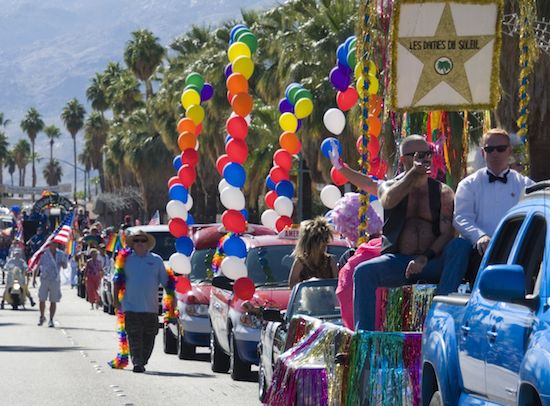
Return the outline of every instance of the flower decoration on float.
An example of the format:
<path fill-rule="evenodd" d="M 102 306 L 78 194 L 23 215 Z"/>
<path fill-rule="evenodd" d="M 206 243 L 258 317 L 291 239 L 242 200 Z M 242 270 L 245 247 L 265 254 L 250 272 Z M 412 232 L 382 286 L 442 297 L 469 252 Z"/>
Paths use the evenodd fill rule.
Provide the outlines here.
<path fill-rule="evenodd" d="M 245 24 L 238 24 L 231 29 L 229 47 L 227 53 L 229 63 L 225 69 L 227 93 L 227 99 L 231 106 L 232 112 L 226 122 L 225 154 L 221 155 L 217 160 L 216 167 L 222 178 L 218 186 L 221 203 L 226 209 L 222 215 L 222 222 L 226 231 L 230 233 L 223 242 L 223 251 L 225 256 L 219 265 L 217 263 L 218 257 L 214 256 L 213 261 L 213 269 L 219 269 L 227 277 L 236 281 L 247 277 L 248 273 L 245 263 L 247 251 L 246 245 L 241 236 L 247 229 L 248 212 L 245 207 L 246 201 L 243 191 L 246 181 L 246 170 L 243 166 L 248 156 L 248 147 L 246 140 L 251 119 L 250 114 L 253 109 L 253 99 L 250 94 L 248 81 L 254 72 L 254 63 L 252 57 L 257 49 L 257 38 Z"/>
<path fill-rule="evenodd" d="M 194 248 L 193 242 L 189 236 L 189 226 L 195 222 L 190 212 L 193 205 L 193 200 L 190 193 L 191 188 L 195 181 L 197 175 L 196 170 L 199 159 L 199 144 L 198 137 L 201 133 L 205 116 L 205 111 L 201 104 L 212 98 L 213 94 L 213 86 L 205 81 L 201 74 L 192 72 L 186 76 L 185 87 L 181 96 L 181 103 L 186 115 L 180 119 L 177 124 L 178 137 L 177 142 L 181 153 L 173 158 L 173 165 L 177 174 L 168 181 L 169 195 L 170 199 L 166 206 L 166 211 L 170 219 L 168 223 L 170 233 L 176 238 L 175 246 L 177 251 L 169 257 L 169 265 L 174 274 L 179 275 L 174 280 L 174 287 L 180 293 L 185 293 L 191 289 L 191 285 L 188 279 L 184 275 L 188 275 L 191 271 L 190 257 Z"/>
<path fill-rule="evenodd" d="M 278 105 L 280 114 L 279 122 L 282 132 L 279 138 L 280 148 L 273 154 L 273 165 L 266 179 L 266 185 L 269 190 L 264 197 L 267 208 L 262 214 L 261 219 L 263 225 L 279 232 L 292 225 L 294 186 L 290 179 L 290 172 L 292 168 L 293 156 L 301 152 L 301 143 L 296 134 L 302 126 L 302 119 L 309 117 L 313 110 L 313 94 L 299 83 L 291 83 L 286 87 L 285 97 L 281 99 Z"/>

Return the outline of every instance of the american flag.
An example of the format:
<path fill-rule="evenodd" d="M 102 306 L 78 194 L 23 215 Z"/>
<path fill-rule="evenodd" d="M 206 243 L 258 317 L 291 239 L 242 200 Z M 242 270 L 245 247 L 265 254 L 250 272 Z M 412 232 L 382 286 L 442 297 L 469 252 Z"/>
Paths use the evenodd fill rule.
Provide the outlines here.
<path fill-rule="evenodd" d="M 74 217 L 74 211 L 67 214 L 64 220 L 50 235 L 44 243 L 31 257 L 28 262 L 28 267 L 30 271 L 33 271 L 38 265 L 40 259 L 43 253 L 47 248 L 51 241 L 63 244 L 67 244 L 71 236 Z"/>
<path fill-rule="evenodd" d="M 160 215 L 159 210 L 156 210 L 152 217 L 151 218 L 148 224 L 149 225 L 160 225 Z"/>

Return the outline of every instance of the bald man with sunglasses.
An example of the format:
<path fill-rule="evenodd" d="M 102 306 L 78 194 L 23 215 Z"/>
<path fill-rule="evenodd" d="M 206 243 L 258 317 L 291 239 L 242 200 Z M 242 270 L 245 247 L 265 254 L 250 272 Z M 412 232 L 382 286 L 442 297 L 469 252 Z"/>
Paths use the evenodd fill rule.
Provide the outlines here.
<path fill-rule="evenodd" d="M 458 185 L 455 197 L 455 208 L 453 224 L 463 237 L 469 240 L 476 250 L 472 259 L 472 268 L 478 266 L 485 252 L 497 226 L 508 210 L 517 204 L 526 187 L 534 183 L 531 179 L 510 168 L 510 159 L 512 152 L 509 134 L 504 129 L 494 128 L 484 134 L 482 138 L 482 155 L 486 163 L 486 167 L 480 169 L 462 180 Z"/>

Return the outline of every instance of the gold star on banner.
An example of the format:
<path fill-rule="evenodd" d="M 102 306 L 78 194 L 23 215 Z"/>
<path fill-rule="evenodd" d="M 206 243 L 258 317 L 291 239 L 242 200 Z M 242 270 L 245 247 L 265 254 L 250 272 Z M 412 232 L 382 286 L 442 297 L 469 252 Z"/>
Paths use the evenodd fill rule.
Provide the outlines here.
<path fill-rule="evenodd" d="M 423 69 L 412 102 L 413 106 L 439 84 L 444 82 L 452 88 L 466 100 L 472 104 L 472 98 L 470 88 L 465 69 L 465 63 L 480 51 L 486 45 L 495 38 L 494 35 L 462 36 L 457 35 L 449 3 L 446 3 L 434 36 L 426 37 L 400 37 L 398 42 L 423 63 Z"/>

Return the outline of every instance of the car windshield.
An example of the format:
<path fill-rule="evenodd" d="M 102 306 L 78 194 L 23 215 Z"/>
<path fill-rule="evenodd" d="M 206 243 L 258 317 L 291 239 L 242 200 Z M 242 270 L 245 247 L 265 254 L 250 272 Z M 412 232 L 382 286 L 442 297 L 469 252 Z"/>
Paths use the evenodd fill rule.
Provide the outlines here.
<path fill-rule="evenodd" d="M 176 252 L 175 245 L 175 238 L 168 232 L 148 232 L 155 238 L 156 242 L 155 246 L 152 250 L 152 252 L 158 254 L 164 261 L 168 261 L 171 255 Z"/>
<path fill-rule="evenodd" d="M 295 245 L 275 245 L 253 248 L 249 250 L 246 261 L 248 270 L 248 276 L 257 284 L 278 284 L 287 283 L 291 267 L 293 263 L 293 258 L 291 255 Z"/>
<path fill-rule="evenodd" d="M 313 286 L 306 286 L 299 286 L 295 296 L 295 299 L 292 307 L 288 313 L 290 317 L 300 314 L 320 318 L 337 318 L 341 317 L 340 308 L 336 295 L 336 285 L 330 286 L 321 286 L 317 285 Z"/>
<path fill-rule="evenodd" d="M 212 259 L 215 252 L 214 247 L 209 249 L 195 250 L 191 257 L 191 265 L 192 269 L 189 278 L 192 282 L 198 282 L 206 280 L 211 280 L 212 276 Z"/>

